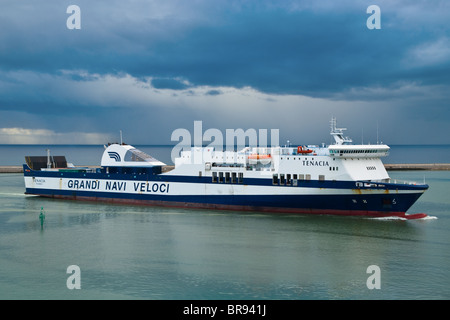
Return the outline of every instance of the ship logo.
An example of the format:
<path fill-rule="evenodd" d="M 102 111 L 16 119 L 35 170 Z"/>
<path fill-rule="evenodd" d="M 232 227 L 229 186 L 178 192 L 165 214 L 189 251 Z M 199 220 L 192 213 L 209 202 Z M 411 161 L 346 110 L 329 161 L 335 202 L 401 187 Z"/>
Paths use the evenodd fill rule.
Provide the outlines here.
<path fill-rule="evenodd" d="M 108 153 L 110 158 L 115 160 L 116 162 L 120 162 L 121 160 L 121 159 L 120 155 L 116 152 L 109 151 Z"/>

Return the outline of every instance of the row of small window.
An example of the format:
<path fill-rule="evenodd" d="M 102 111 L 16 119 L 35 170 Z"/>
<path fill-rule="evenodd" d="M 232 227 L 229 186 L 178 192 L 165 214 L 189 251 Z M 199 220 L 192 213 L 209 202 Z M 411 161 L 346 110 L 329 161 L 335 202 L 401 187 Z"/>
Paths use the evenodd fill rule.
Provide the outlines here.
<path fill-rule="evenodd" d="M 375 149 L 371 150 L 330 150 L 331 155 L 332 154 L 345 153 L 377 153 L 380 151 L 378 150 Z"/>
<path fill-rule="evenodd" d="M 212 182 L 215 183 L 231 183 L 235 184 L 236 183 L 240 184 L 243 183 L 243 173 L 241 172 L 235 173 L 237 172 L 212 172 Z"/>
<path fill-rule="evenodd" d="M 310 174 L 280 174 L 273 174 L 273 176 L 272 181 L 273 185 L 290 185 L 297 186 L 299 180 L 304 180 L 308 181 L 312 179 Z M 319 181 L 323 181 L 325 180 L 325 176 L 323 175 L 319 175 Z"/>

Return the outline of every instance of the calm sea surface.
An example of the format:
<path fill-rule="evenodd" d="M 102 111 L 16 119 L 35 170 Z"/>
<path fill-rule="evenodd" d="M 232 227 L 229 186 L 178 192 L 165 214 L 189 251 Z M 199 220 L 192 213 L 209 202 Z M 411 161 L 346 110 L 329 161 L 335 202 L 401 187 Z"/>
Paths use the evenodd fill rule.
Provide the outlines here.
<path fill-rule="evenodd" d="M 344 217 L 266 214 L 201 210 L 188 210 L 55 200 L 25 195 L 22 174 L 0 174 L 0 299 L 240 299 L 270 299 L 293 300 L 316 299 L 450 299 L 450 196 L 450 172 L 442 171 L 390 172 L 392 178 L 427 182 L 431 187 L 411 209 L 411 213 L 424 212 L 432 216 L 427 219 L 407 221 L 396 219 L 379 219 Z M 52 146 L 52 155 L 65 155 L 76 164 L 98 164 L 103 150 L 95 146 Z M 0 165 L 20 165 L 24 155 L 45 155 L 45 147 L 39 146 L 0 146 Z M 80 268 L 81 289 L 68 290 L 66 282 L 70 275 L 66 269 L 73 264 Z M 366 282 L 370 275 L 366 269 L 373 264 L 380 268 L 380 289 L 368 289 Z M 170 163 L 170 147 L 140 148 L 161 160 Z M 38 218 L 42 206 L 47 217 L 42 229 Z M 87 162 L 83 161 L 82 152 L 90 153 Z M 442 147 L 442 154 L 448 154 L 448 147 Z M 446 159 L 432 162 L 450 162 Z"/>

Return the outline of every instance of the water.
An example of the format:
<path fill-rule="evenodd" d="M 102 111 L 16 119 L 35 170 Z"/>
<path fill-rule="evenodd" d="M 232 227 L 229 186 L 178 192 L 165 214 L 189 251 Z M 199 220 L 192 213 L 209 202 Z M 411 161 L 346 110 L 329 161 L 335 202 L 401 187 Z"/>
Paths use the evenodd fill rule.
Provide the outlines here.
<path fill-rule="evenodd" d="M 414 205 L 410 212 L 427 212 L 432 218 L 421 220 L 377 219 L 345 217 L 285 215 L 113 205 L 109 204 L 55 200 L 25 195 L 22 174 L 0 174 L 0 299 L 150 299 L 154 300 L 203 299 L 235 300 L 240 299 L 298 300 L 309 299 L 450 299 L 450 281 L 448 275 L 450 260 L 450 199 L 447 194 L 450 187 L 450 172 L 421 172 L 391 172 L 394 178 L 421 181 L 425 178 L 430 187 L 429 191 Z M 80 267 L 81 289 L 68 290 L 66 282 L 69 276 L 67 269 L 72 264 Z M 380 267 L 380 289 L 369 290 L 365 283 L 370 275 L 366 271 L 371 264 Z M 39 213 L 42 206 L 47 217 L 42 229 L 40 224 Z"/>
<path fill-rule="evenodd" d="M 390 151 L 389 156 L 383 159 L 383 163 L 392 163 L 390 164 L 403 163 L 450 163 L 450 145 L 392 145 Z"/>
<path fill-rule="evenodd" d="M 195 299 L 260 299 L 283 300 L 330 299 L 450 299 L 450 281 L 447 275 L 450 263 L 450 199 L 447 194 L 450 187 L 450 172 L 428 171 L 390 172 L 391 176 L 400 180 L 426 181 L 431 187 L 411 209 L 410 213 L 425 212 L 432 218 L 411 221 L 346 217 L 283 215 L 202 210 L 187 210 L 54 200 L 25 195 L 22 174 L 0 174 L 0 299 L 150 299 L 154 300 Z M 53 155 L 65 155 L 69 161 L 77 165 L 99 165 L 104 146 L 48 146 L 0 145 L 0 165 L 21 165 L 25 155 L 46 155 L 46 149 L 50 148 Z M 450 146 L 394 146 L 384 163 L 418 163 L 449 162 Z M 171 164 L 170 153 L 173 146 L 136 146 L 162 161 Z M 73 264 L 80 267 L 81 290 L 68 290 L 66 282 L 69 276 L 66 269 Z M 368 278 L 367 267 L 377 265 L 381 272 L 381 289 L 369 290 L 366 284 Z M 47 216 L 42 229 L 40 224 L 39 213 L 42 206 Z"/>

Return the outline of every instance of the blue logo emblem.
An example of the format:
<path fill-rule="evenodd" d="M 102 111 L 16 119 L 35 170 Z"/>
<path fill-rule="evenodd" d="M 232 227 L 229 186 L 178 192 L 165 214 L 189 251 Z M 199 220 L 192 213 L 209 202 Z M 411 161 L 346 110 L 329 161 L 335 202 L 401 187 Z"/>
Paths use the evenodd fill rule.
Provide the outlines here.
<path fill-rule="evenodd" d="M 108 152 L 109 155 L 112 160 L 113 158 L 116 162 L 120 162 L 121 160 L 121 159 L 120 155 L 116 152 L 110 152 L 112 151 Z"/>

